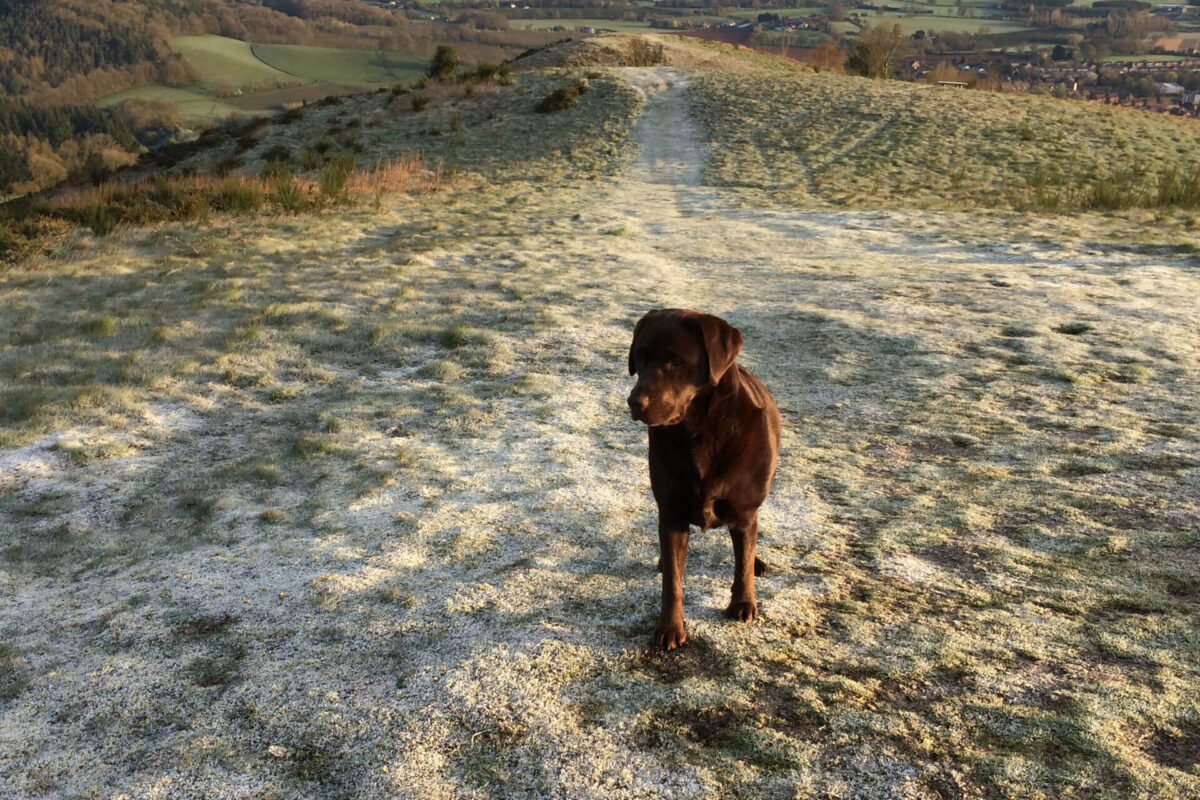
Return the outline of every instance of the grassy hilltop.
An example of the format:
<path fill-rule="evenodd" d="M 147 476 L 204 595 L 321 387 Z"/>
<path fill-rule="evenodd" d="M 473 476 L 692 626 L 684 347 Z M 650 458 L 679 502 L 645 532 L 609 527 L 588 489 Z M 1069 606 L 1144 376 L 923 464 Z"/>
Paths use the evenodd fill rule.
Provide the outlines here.
<path fill-rule="evenodd" d="M 1005 208 L 1040 211 L 1150 207 L 1200 204 L 1200 128 L 1195 121 L 1080 102 L 1064 102 L 1031 96 L 976 92 L 890 81 L 869 81 L 838 75 L 737 74 L 714 72 L 697 80 L 692 97 L 707 128 L 712 155 L 705 180 L 716 185 L 762 189 L 786 204 L 948 209 Z"/>
<path fill-rule="evenodd" d="M 1200 795 L 1200 393 L 1193 127 L 1165 118 L 1056 102 L 818 75 L 755 53 L 673 39 L 610 37 L 532 55 L 512 82 L 433 83 L 418 94 L 376 92 L 330 101 L 243 131 L 212 136 L 138 185 L 63 198 L 27 255 L 0 267 L 0 773 L 11 796 L 779 798 L 1144 798 L 1186 800 Z M 693 536 L 684 585 L 690 642 L 669 656 L 647 650 L 657 608 L 655 517 L 645 466 L 645 432 L 624 411 L 628 335 L 647 308 L 699 307 L 725 316 L 745 333 L 743 361 L 773 390 L 786 422 L 779 474 L 763 513 L 761 620 L 745 626 L 723 620 L 733 561 L 724 531 Z M 322 195 L 323 175 L 353 154 L 348 191 Z M 401 160 L 409 182 L 372 188 L 374 164 Z M 317 208 L 298 213 L 280 201 L 284 182 Z M 1104 206 L 1111 185 L 1134 200 Z"/>

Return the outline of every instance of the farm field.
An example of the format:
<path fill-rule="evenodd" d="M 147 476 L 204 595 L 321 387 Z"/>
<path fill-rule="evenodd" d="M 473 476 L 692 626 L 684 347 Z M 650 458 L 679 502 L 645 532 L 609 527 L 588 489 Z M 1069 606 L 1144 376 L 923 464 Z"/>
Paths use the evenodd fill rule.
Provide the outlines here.
<path fill-rule="evenodd" d="M 470 96 L 451 86 L 418 113 L 376 93 L 305 111 L 296 128 L 264 127 L 256 148 L 307 140 L 356 119 L 367 153 L 386 143 L 460 159 L 459 175 L 438 192 L 307 216 L 229 218 L 77 236 L 35 260 L 0 270 L 0 771 L 12 796 L 730 798 L 1191 800 L 1200 794 L 1200 418 L 1197 229 L 1192 212 L 1157 210 L 1046 215 L 962 209 L 958 187 L 924 210 L 947 185 L 910 153 L 879 196 L 819 169 L 833 189 L 788 195 L 781 176 L 868 148 L 899 108 L 906 140 L 937 141 L 947 124 L 924 108 L 980 118 L 1016 149 L 1033 144 L 995 119 L 1055 120 L 1049 106 L 980 93 L 926 94 L 918 87 L 808 75 L 761 55 L 661 36 L 674 67 L 540 71 Z M 629 334 L 646 309 L 677 306 L 718 312 L 744 332 L 743 362 L 770 386 L 785 420 L 779 473 L 762 515 L 760 619 L 749 625 L 724 620 L 732 562 L 724 531 L 693 534 L 684 584 L 689 643 L 668 655 L 648 650 L 658 602 L 656 521 L 646 473 L 646 434 L 625 409 Z M 576 106 L 542 116 L 536 100 L 591 73 Z M 1166 130 L 1128 122 L 1138 147 L 1167 154 Z M 578 60 L 602 46 L 588 41 L 562 50 Z M 1073 105 L 1068 120 L 1090 137 L 1087 117 Z M 788 115 L 811 107 L 810 130 Z M 853 189 L 860 207 L 835 206 Z"/>
<path fill-rule="evenodd" d="M 320 83 L 350 86 L 374 86 L 413 82 L 421 76 L 428 65 L 429 58 L 410 53 L 374 50 L 355 50 L 287 45 L 253 44 L 250 50 L 259 60 L 280 71 L 304 80 Z"/>
<path fill-rule="evenodd" d="M 542 30 L 557 27 L 575 30 L 584 27 L 590 27 L 600 30 L 624 32 L 647 32 L 651 30 L 650 26 L 646 23 L 633 20 L 576 19 L 515 19 L 510 22 L 510 27 L 517 29 Z"/>
<path fill-rule="evenodd" d="M 194 87 L 178 88 L 159 86 L 143 87 L 106 96 L 97 102 L 104 107 L 131 98 L 165 99 L 176 103 L 186 119 L 193 123 L 209 122 L 240 114 L 253 114 L 369 87 L 412 83 L 421 76 L 429 60 L 413 54 L 390 51 L 344 49 L 279 45 L 252 44 L 225 37 L 206 35 L 174 37 L 173 45 L 201 71 L 202 83 Z"/>
<path fill-rule="evenodd" d="M 973 34 L 983 30 L 993 33 L 1004 33 L 1028 30 L 1033 30 L 1017 21 L 951 16 L 925 15 L 910 16 L 889 12 L 879 15 L 873 14 L 862 18 L 866 24 L 876 26 L 882 22 L 899 25 L 904 33 L 910 35 L 919 30 L 934 33 L 948 31 Z"/>
<path fill-rule="evenodd" d="M 149 86 L 136 88 L 109 95 L 97 101 L 98 106 L 105 107 L 129 99 L 144 99 L 167 100 L 176 104 L 184 118 L 192 123 L 222 119 L 242 113 L 242 108 L 236 104 L 241 98 L 218 98 L 200 88 L 180 88 L 161 86 Z"/>
<path fill-rule="evenodd" d="M 176 36 L 172 41 L 173 47 L 182 54 L 200 71 L 204 85 L 211 90 L 226 87 L 247 91 L 278 88 L 300 82 L 296 77 L 273 67 L 255 56 L 250 43 L 214 35 L 197 36 Z"/>
<path fill-rule="evenodd" d="M 1185 60 L 1185 56 L 1159 53 L 1142 53 L 1144 54 L 1120 55 L 1112 55 L 1104 57 L 1101 61 L 1109 63 L 1156 62 L 1173 62 Z"/>

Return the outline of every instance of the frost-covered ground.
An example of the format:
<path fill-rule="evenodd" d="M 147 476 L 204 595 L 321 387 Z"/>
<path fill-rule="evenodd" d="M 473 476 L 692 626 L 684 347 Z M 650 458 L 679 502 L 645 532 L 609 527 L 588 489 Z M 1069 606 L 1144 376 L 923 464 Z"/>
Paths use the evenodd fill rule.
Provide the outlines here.
<path fill-rule="evenodd" d="M 62 424 L 32 435 L 6 410 L 12 445 L 0 450 L 0 641 L 0 797 L 801 797 L 874 798 L 1193 797 L 1200 793 L 1200 553 L 1197 263 L 1186 251 L 1110 243 L 1113 220 L 760 209 L 740 191 L 699 186 L 705 151 L 686 107 L 683 73 L 651 68 L 626 74 L 646 98 L 635 163 L 616 179 L 514 183 L 414 200 L 392 211 L 127 235 L 78 259 L 0 278 L 0 300 L 21 311 L 4 360 L 9 403 L 37 403 L 36 387 L 78 382 Z M 746 626 L 723 619 L 732 563 L 724 531 L 693 537 L 685 584 L 690 643 L 667 657 L 647 650 L 658 603 L 654 509 L 645 468 L 645 433 L 626 416 L 626 350 L 633 323 L 647 308 L 689 306 L 724 315 L 745 333 L 744 362 L 772 388 L 786 420 L 780 473 L 763 515 L 761 554 L 773 571 L 758 583 L 762 619 Z"/>

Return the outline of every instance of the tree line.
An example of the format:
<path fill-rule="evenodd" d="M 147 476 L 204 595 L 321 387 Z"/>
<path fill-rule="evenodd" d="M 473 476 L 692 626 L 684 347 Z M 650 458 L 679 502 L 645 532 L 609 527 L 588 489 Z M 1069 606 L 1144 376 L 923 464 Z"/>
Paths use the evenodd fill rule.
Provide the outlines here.
<path fill-rule="evenodd" d="M 0 194 L 21 194 L 52 186 L 70 177 L 92 180 L 101 177 L 111 169 L 132 162 L 141 148 L 125 120 L 117 113 L 92 106 L 69 106 L 37 107 L 24 102 L 0 99 Z"/>

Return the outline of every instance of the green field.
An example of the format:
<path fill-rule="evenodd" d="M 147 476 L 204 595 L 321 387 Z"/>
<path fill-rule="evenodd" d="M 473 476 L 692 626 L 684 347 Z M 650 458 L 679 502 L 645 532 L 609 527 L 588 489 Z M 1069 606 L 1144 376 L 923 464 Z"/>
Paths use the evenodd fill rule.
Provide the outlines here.
<path fill-rule="evenodd" d="M 1018 31 L 1029 30 L 1028 26 L 1015 21 L 952 16 L 928 15 L 910 16 L 888 12 L 882 15 L 871 14 L 860 18 L 866 24 L 873 27 L 882 23 L 899 25 L 904 33 L 911 34 L 918 30 L 934 33 L 941 32 L 977 33 L 983 30 L 989 33 L 1006 33 Z"/>
<path fill-rule="evenodd" d="M 428 64 L 428 58 L 411 53 L 389 51 L 340 49 L 289 45 L 255 44 L 250 46 L 251 53 L 269 67 L 305 81 L 344 85 L 374 86 L 387 85 L 415 80 L 421 76 Z"/>
<path fill-rule="evenodd" d="M 264 111 L 346 92 L 356 87 L 372 87 L 412 82 L 424 72 L 427 62 L 425 57 L 403 52 L 255 44 L 219 36 L 175 36 L 173 44 L 201 74 L 201 84 L 184 88 L 157 86 L 141 87 L 107 96 L 97 102 L 103 107 L 129 99 L 161 99 L 175 102 L 185 118 L 192 123 L 222 119 L 234 114 Z"/>
<path fill-rule="evenodd" d="M 599 30 L 625 32 L 647 32 L 652 29 L 648 23 L 632 20 L 576 19 L 538 19 L 534 20 L 511 20 L 510 27 L 518 29 L 539 30 L 551 29 L 557 26 L 569 30 L 576 30 L 583 27 L 591 27 Z"/>
<path fill-rule="evenodd" d="M 1122 55 L 1113 55 L 1105 57 L 1100 60 L 1105 63 L 1128 63 L 1148 61 L 1149 62 L 1174 62 L 1183 61 L 1186 57 L 1178 55 L 1143 53 L 1144 54 Z"/>
<path fill-rule="evenodd" d="M 205 35 L 201 36 L 180 36 L 173 39 L 172 44 L 201 74 L 203 83 L 207 88 L 220 90 L 235 87 L 242 90 L 276 88 L 301 82 L 296 77 L 263 62 L 254 55 L 251 44 L 226 37 Z"/>
<path fill-rule="evenodd" d="M 106 96 L 97 101 L 98 106 L 107 107 L 129 99 L 148 100 L 166 100 L 176 104 L 184 118 L 190 123 L 225 118 L 229 116 L 244 113 L 242 108 L 228 103 L 197 87 L 191 88 L 177 88 L 162 86 L 149 86 L 135 88 Z"/>

